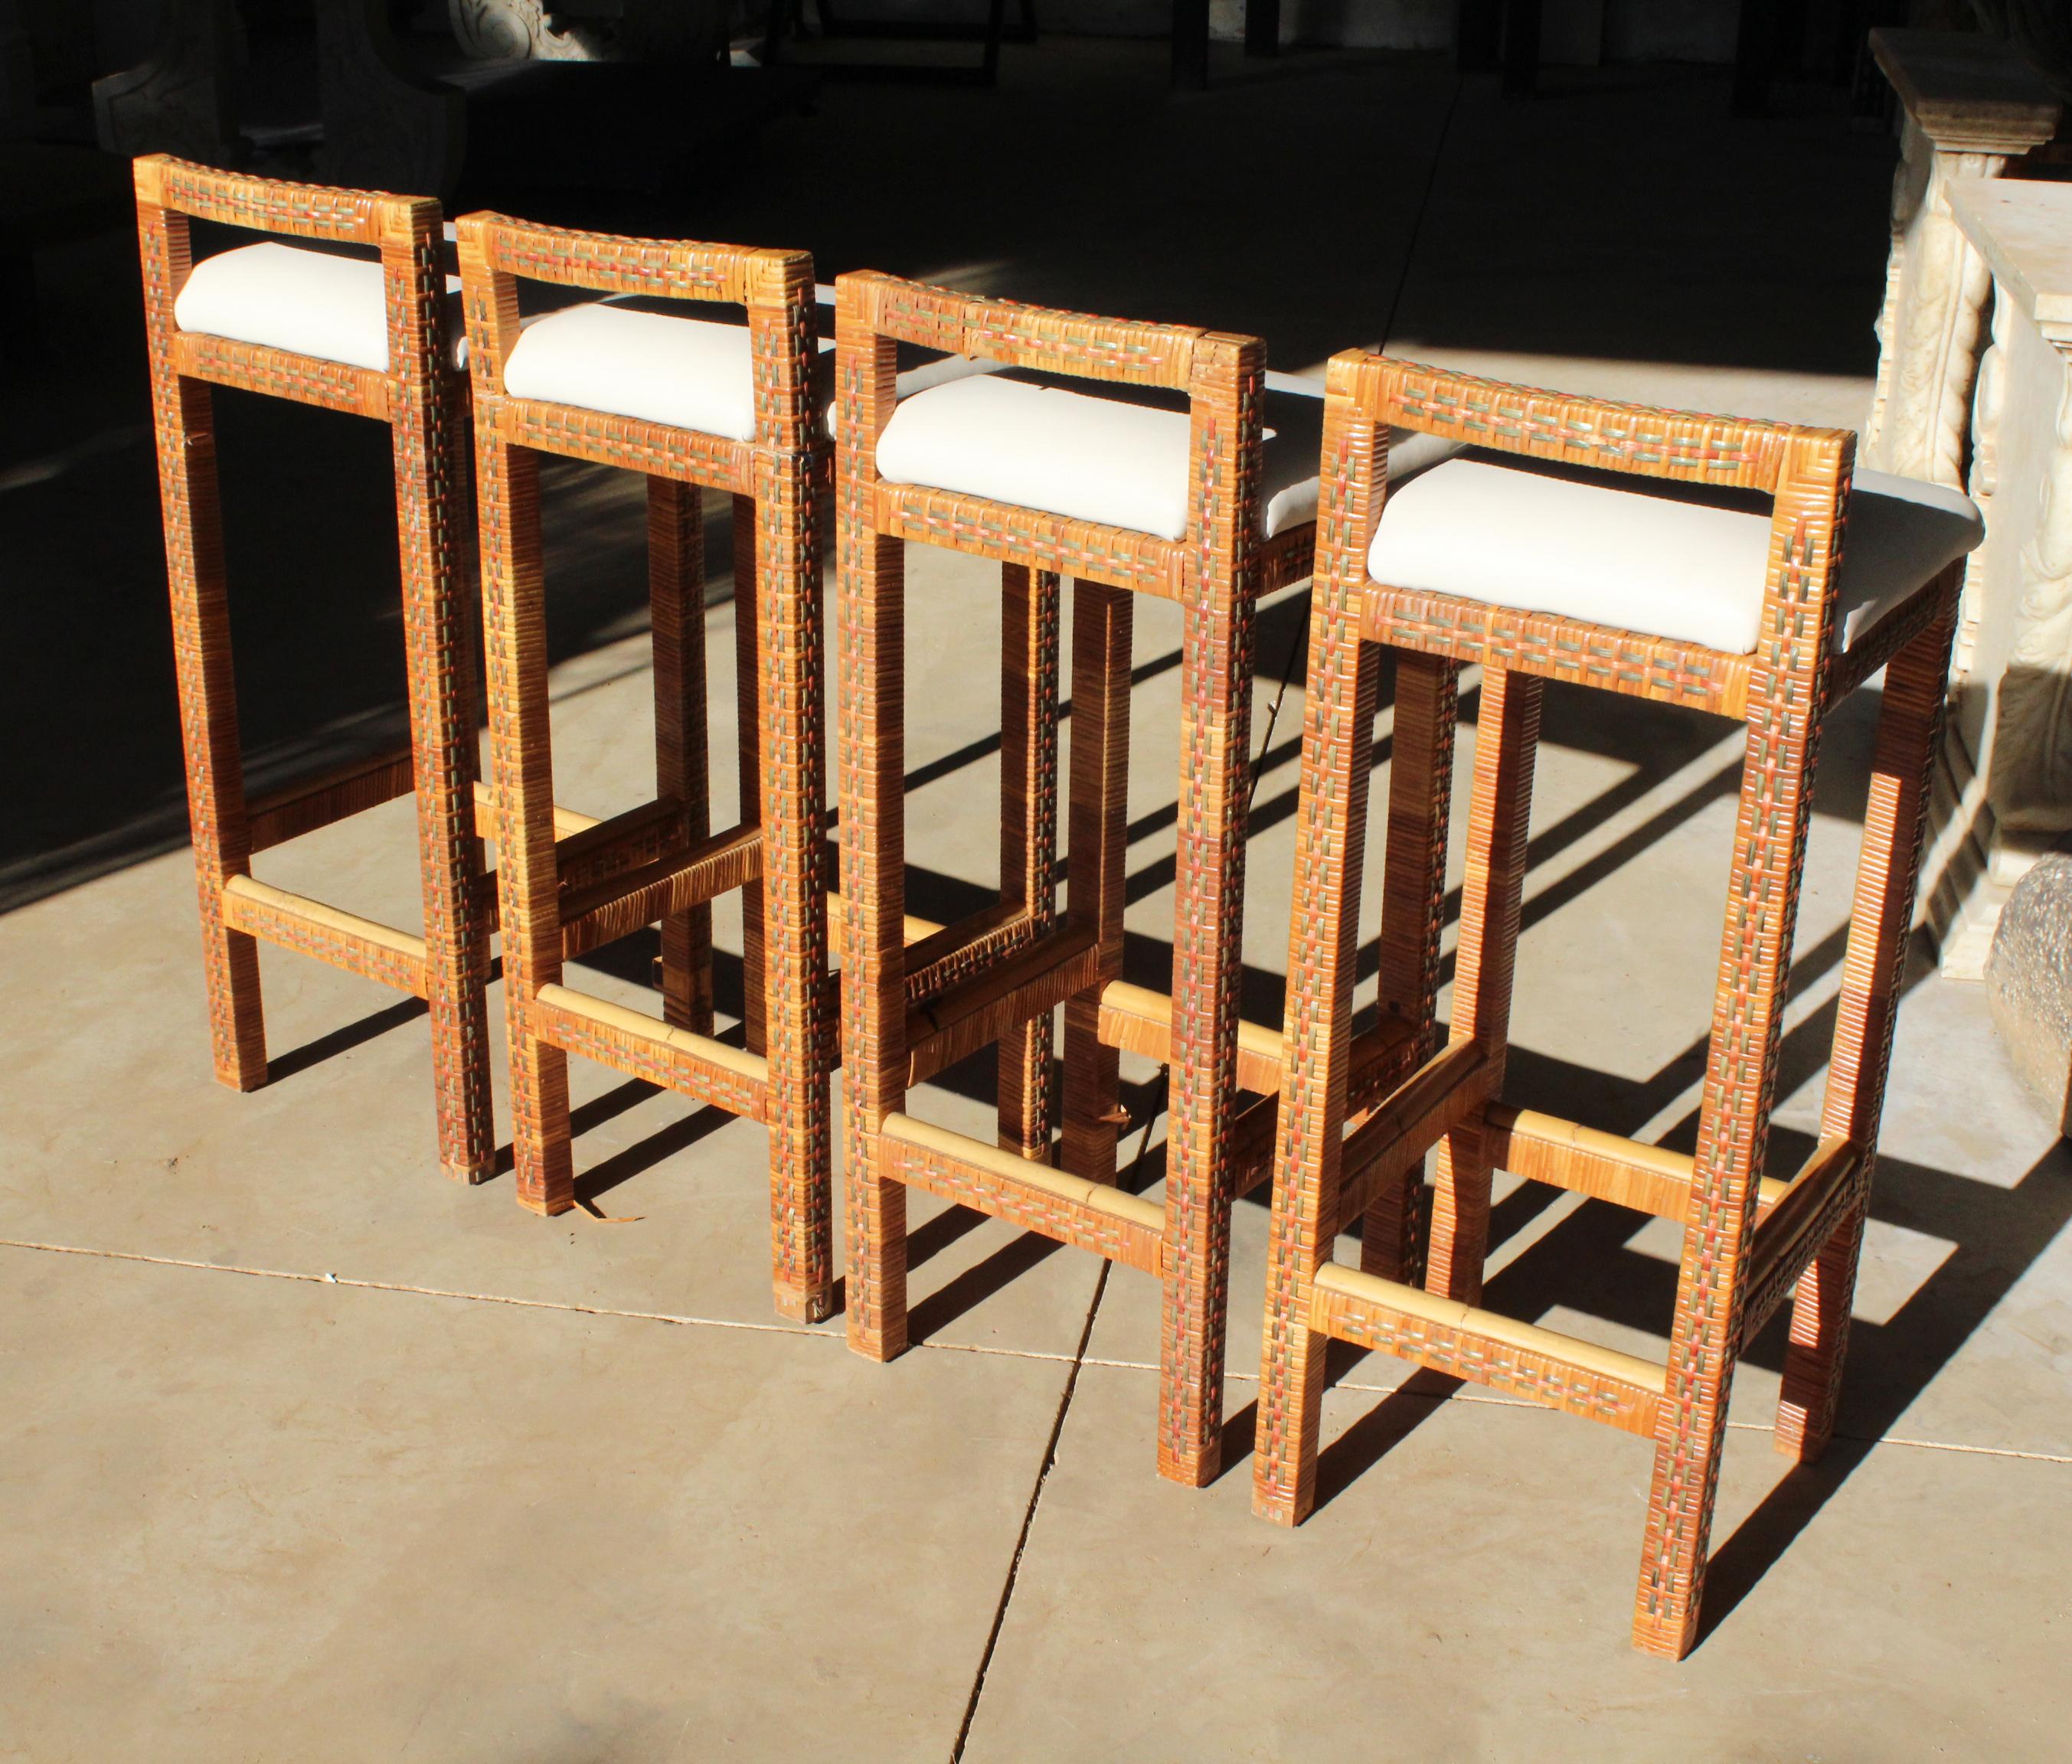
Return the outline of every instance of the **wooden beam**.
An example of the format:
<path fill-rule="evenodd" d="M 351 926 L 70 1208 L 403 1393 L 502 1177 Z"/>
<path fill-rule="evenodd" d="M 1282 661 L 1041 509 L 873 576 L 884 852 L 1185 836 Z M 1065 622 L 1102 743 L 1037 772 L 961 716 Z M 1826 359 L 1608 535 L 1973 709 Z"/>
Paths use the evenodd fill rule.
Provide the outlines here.
<path fill-rule="evenodd" d="M 1092 928 L 1066 919 L 1018 953 L 909 1013 L 906 1027 L 907 1085 L 910 1088 L 989 1044 L 1010 1023 L 1026 1022 L 1095 985 L 1098 977 L 1098 952 Z"/>
<path fill-rule="evenodd" d="M 388 753 L 352 760 L 252 800 L 248 808 L 249 849 L 255 853 L 411 792 L 413 787 L 412 750 L 406 743 Z"/>
<path fill-rule="evenodd" d="M 1363 1213 L 1371 1195 L 1383 1184 L 1398 1179 L 1441 1137 L 1480 1107 L 1486 1097 L 1491 1075 L 1482 1044 L 1466 1040 L 1445 1047 L 1383 1100 L 1367 1120 L 1346 1137 L 1342 1156 L 1341 1218 L 1346 1224 Z"/>
<path fill-rule="evenodd" d="M 1080 1178 L 902 1113 L 886 1115 L 881 1138 L 883 1174 L 1020 1227 L 1155 1274 L 1163 1271 L 1165 1215 L 1160 1207 L 1118 1189 Z"/>
<path fill-rule="evenodd" d="M 1333 1263 L 1326 1263 L 1314 1275 L 1310 1326 L 1336 1338 L 1388 1352 L 1428 1367 L 1646 1436 L 1652 1433 L 1665 1385 L 1665 1368 L 1646 1360 Z"/>
<path fill-rule="evenodd" d="M 421 938 L 244 875 L 228 878 L 222 890 L 224 923 L 230 928 L 321 960 L 419 997 L 426 997 L 426 946 Z"/>
<path fill-rule="evenodd" d="M 639 1011 L 556 984 L 541 987 L 536 999 L 541 1035 L 561 1048 L 747 1119 L 765 1120 L 768 1087 L 767 1061 L 761 1056 L 663 1022 Z"/>

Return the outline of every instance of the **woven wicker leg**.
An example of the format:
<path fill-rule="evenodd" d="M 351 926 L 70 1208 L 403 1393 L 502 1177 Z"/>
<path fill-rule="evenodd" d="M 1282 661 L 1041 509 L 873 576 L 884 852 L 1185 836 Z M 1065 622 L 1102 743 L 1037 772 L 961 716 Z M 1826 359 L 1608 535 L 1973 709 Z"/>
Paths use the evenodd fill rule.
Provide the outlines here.
<path fill-rule="evenodd" d="M 436 335 L 416 339 L 425 359 L 401 379 L 390 410 L 401 574 L 428 997 L 441 1164 L 448 1176 L 473 1182 L 492 1174 L 497 1150 L 488 1063 L 489 1029 L 484 968 L 479 958 L 476 914 L 480 893 L 480 843 L 475 839 L 473 792 L 478 763 L 475 679 L 471 660 L 478 637 L 471 621 L 475 606 L 462 571 L 464 545 L 450 525 L 466 512 L 453 492 L 463 463 L 448 450 L 459 437 L 442 396 Z"/>
<path fill-rule="evenodd" d="M 539 988 L 560 981 L 562 964 L 553 812 L 537 458 L 527 450 L 507 446 L 477 431 L 477 475 L 492 783 L 499 833 L 498 870 L 508 1038 L 514 1161 L 518 1198 L 529 1209 L 551 1215 L 574 1204 L 565 1055 L 540 1038 L 533 1022 Z"/>
<path fill-rule="evenodd" d="M 734 600 L 739 820 L 742 825 L 760 824 L 762 805 L 759 746 L 750 733 L 760 728 L 761 693 L 757 658 L 758 607 L 755 503 L 754 498 L 738 495 L 733 499 L 731 537 Z M 753 880 L 741 890 L 743 952 L 742 982 L 744 1046 L 761 1054 L 766 1049 L 766 976 L 764 890 L 761 880 Z"/>
<path fill-rule="evenodd" d="M 1458 665 L 1441 658 L 1400 650 L 1396 653 L 1396 685 L 1380 940 L 1379 1009 L 1416 1030 L 1419 1063 L 1436 1051 L 1436 1019 L 1457 703 Z M 1420 1158 L 1399 1182 L 1382 1185 L 1368 1206 L 1363 1225 L 1362 1269 L 1380 1277 L 1417 1284 L 1424 1277 L 1423 1162 Z M 1379 647 L 1367 651 L 1370 665 L 1379 665 Z"/>
<path fill-rule="evenodd" d="M 228 878 L 250 871 L 209 387 L 175 376 L 154 339 L 154 399 L 171 614 L 214 1067 L 219 1082 L 245 1092 L 265 1083 L 267 1067 L 257 941 L 223 923 L 222 889 Z M 147 228 L 146 278 L 152 275 Z"/>
<path fill-rule="evenodd" d="M 1507 1034 L 1544 681 L 1487 664 L 1482 681 L 1449 1042 L 1482 1042 L 1492 1070 L 1492 1090 L 1500 1088 Z M 1437 1148 L 1426 1288 L 1431 1292 L 1470 1304 L 1479 1303 L 1489 1220 L 1492 1170 L 1478 1129 L 1471 1121 L 1447 1134 Z"/>
<path fill-rule="evenodd" d="M 1060 1164 L 1067 1171 L 1094 1182 L 1115 1181 L 1120 1113 L 1118 1055 L 1098 1035 L 1100 989 L 1122 975 L 1124 891 L 1126 878 L 1128 758 L 1133 601 L 1128 591 L 1075 578 L 1067 911 L 1095 929 L 1100 952 L 1097 986 L 1067 1001 L 1065 1009 Z"/>
<path fill-rule="evenodd" d="M 1005 564 L 1002 568 L 1001 897 L 1003 905 L 1022 906 L 1045 928 L 1054 919 L 1057 824 L 1057 746 L 1060 581 L 1057 574 Z M 998 1046 L 998 1135 L 1002 1146 L 1046 1162 L 1050 1155 L 1053 1019 L 1049 1013 L 1003 1032 Z"/>
<path fill-rule="evenodd" d="M 838 652 L 842 886 L 845 927 L 842 986 L 847 1259 L 845 1306 L 850 1347 L 872 1359 L 890 1359 L 906 1347 L 906 1186 L 878 1173 L 877 1149 L 882 1118 L 904 1105 L 904 916 L 903 544 L 865 530 L 845 512 L 840 588 L 841 641 Z"/>
<path fill-rule="evenodd" d="M 1300 1523 L 1313 1507 L 1327 1338 L 1309 1327 L 1312 1276 L 1331 1253 L 1339 1207 L 1342 1132 L 1346 1111 L 1351 1024 L 1379 651 L 1359 639 L 1358 594 L 1320 570 L 1313 590 L 1301 755 L 1285 1032 L 1289 1052 L 1280 1100 L 1254 1468 L 1253 1509 L 1259 1515 L 1289 1526 Z"/>
<path fill-rule="evenodd" d="M 1801 1280 L 1796 1290 L 1774 1439 L 1778 1450 L 1808 1462 L 1822 1455 L 1832 1435 L 1847 1343 L 1852 1297 L 1915 896 L 1928 786 L 1944 699 L 1953 623 L 1947 613 L 1896 655 L 1886 671 L 1822 1131 L 1864 1147 L 1852 1211 Z"/>
<path fill-rule="evenodd" d="M 1166 1267 L 1161 1316 L 1159 1465 L 1161 1475 L 1189 1486 L 1206 1486 L 1220 1468 L 1231 1186 L 1227 1171 L 1235 1112 L 1248 775 L 1252 598 L 1226 576 L 1183 607 L 1181 767 L 1178 808 L 1171 1077 L 1166 1181 Z"/>
<path fill-rule="evenodd" d="M 822 613 L 812 475 L 806 458 L 787 457 L 769 472 L 770 489 L 758 505 L 758 673 L 767 683 L 758 730 L 742 730 L 742 739 L 760 741 L 764 894 L 771 909 L 767 968 L 768 1122 L 771 1137 L 773 1280 L 777 1310 L 789 1318 L 816 1322 L 831 1314 L 832 1275 L 829 1075 L 823 1053 L 827 965 Z"/>
<path fill-rule="evenodd" d="M 696 842 L 710 833 L 701 493 L 696 486 L 652 475 L 648 481 L 648 528 L 654 679 L 657 793 L 683 802 L 687 837 Z M 664 1018 L 667 1022 L 709 1035 L 713 1027 L 711 910 L 702 903 L 660 921 L 661 967 Z M 741 732 L 744 745 L 750 739 L 748 725 Z"/>
<path fill-rule="evenodd" d="M 1752 689 L 1742 783 L 1683 1261 L 1658 1433 L 1633 1635 L 1641 1650 L 1680 1659 L 1695 1643 L 1732 1379 L 1741 1336 L 1743 1274 L 1754 1220 L 1750 1197 L 1762 1168 L 1774 1091 L 1784 977 L 1795 926 L 1816 750 L 1815 729 L 1805 709 L 1760 679 Z"/>

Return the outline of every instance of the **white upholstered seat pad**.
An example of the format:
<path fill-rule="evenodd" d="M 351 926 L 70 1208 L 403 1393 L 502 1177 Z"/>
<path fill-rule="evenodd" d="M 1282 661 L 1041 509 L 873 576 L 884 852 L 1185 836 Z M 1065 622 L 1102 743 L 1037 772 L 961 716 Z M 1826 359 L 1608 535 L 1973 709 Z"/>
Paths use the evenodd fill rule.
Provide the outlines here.
<path fill-rule="evenodd" d="M 1632 489 L 1470 457 L 1452 459 L 1390 491 L 1367 560 L 1371 578 L 1394 587 L 1435 592 L 1743 653 L 1756 649 L 1772 526 L 1769 514 L 1647 492 L 1639 478 Z M 1984 536 L 1979 511 L 1963 493 L 1919 481 L 1864 470 L 1856 474 L 1848 508 L 1832 641 L 1841 651 Z"/>
<path fill-rule="evenodd" d="M 569 306 L 529 320 L 506 360 L 503 385 L 510 396 L 558 403 L 744 442 L 755 437 L 752 338 L 746 325 L 684 318 L 606 302 Z"/>
<path fill-rule="evenodd" d="M 383 268 L 379 262 L 269 241 L 221 252 L 196 263 L 175 303 L 175 319 L 180 329 L 385 372 L 389 371 L 388 328 Z M 446 278 L 446 323 L 450 347 L 462 337 L 459 278 Z"/>
<path fill-rule="evenodd" d="M 1038 383 L 1013 373 L 985 372 L 929 387 L 900 401 L 879 440 L 876 459 L 880 475 L 890 483 L 928 487 L 1176 540 L 1187 533 L 1190 424 L 1187 413 L 1112 396 L 1096 396 Z M 1262 537 L 1268 537 L 1316 517 L 1321 403 L 1293 394 L 1268 394 L 1260 497 Z"/>

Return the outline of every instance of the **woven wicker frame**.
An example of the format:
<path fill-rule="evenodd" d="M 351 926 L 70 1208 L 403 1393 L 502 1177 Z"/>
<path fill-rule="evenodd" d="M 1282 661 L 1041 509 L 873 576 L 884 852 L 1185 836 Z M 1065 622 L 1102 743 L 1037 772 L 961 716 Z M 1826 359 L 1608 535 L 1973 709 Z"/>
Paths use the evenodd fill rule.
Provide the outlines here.
<path fill-rule="evenodd" d="M 495 1165 L 485 995 L 487 926 L 474 818 L 476 747 L 472 587 L 466 569 L 465 383 L 447 367 L 439 204 L 428 199 L 286 183 L 220 172 L 156 154 L 135 162 L 138 232 L 173 627 L 215 1069 L 221 1082 L 248 1091 L 265 1082 L 266 1052 L 256 939 L 263 938 L 426 998 L 430 1008 L 440 1163 L 450 1176 L 479 1181 Z M 212 412 L 213 385 L 240 389 L 385 421 L 393 437 L 411 735 L 408 748 L 251 802 L 244 789 L 232 660 Z M 390 370 L 385 373 L 179 331 L 173 307 L 191 269 L 191 216 L 278 235 L 378 247 L 384 273 Z M 253 852 L 415 791 L 425 934 L 417 937 L 258 882 L 250 874 Z"/>
<path fill-rule="evenodd" d="M 1634 1634 L 1642 1649 L 1679 1659 L 1695 1642 L 1731 1377 L 1738 1352 L 1788 1294 L 1796 1293 L 1777 1445 L 1803 1460 L 1818 1456 L 1832 1430 L 1918 861 L 1926 783 L 1942 703 L 1959 566 L 1944 571 L 1839 659 L 1831 656 L 1832 596 L 1854 446 L 1850 434 L 1654 411 L 1516 389 L 1354 352 L 1330 367 L 1299 813 L 1294 914 L 1255 1481 L 1255 1509 L 1280 1523 L 1299 1522 L 1314 1503 L 1325 1340 L 1333 1335 L 1640 1433 L 1656 1444 Z M 1542 681 L 1566 679 L 1740 718 L 1749 732 L 1697 1149 L 1687 1158 L 1500 1104 Z M 1395 424 L 1580 466 L 1755 489 L 1774 498 L 1770 565 L 1758 648 L 1747 657 L 1369 582 L 1365 562 L 1385 496 L 1387 433 Z M 1684 1221 L 1684 1244 L 1667 1367 L 1479 1310 L 1492 1170 L 1498 1168 Z M 1889 661 L 1821 1139 L 1790 1183 L 1762 1178 L 1820 723 L 1842 694 Z M 1432 1034 L 1455 676 L 1467 662 L 1484 668 L 1453 1013 L 1447 1042 L 1348 1134 L 1349 1038 L 1376 644 L 1398 649 L 1399 697 L 1382 926 L 1383 1008 L 1421 1043 Z M 1420 1271 L 1408 1240 L 1424 1152 L 1436 1147 L 1429 1238 Z M 1332 1237 L 1364 1209 L 1369 1241 L 1359 1273 L 1330 1260 Z"/>
<path fill-rule="evenodd" d="M 1277 1088 L 1277 1038 L 1241 1034 L 1237 1014 L 1253 607 L 1258 594 L 1307 568 L 1309 526 L 1261 545 L 1256 533 L 1264 349 L 1256 339 L 1037 309 L 861 273 L 837 282 L 840 774 L 849 1338 L 860 1353 L 889 1359 L 906 1346 L 904 1189 L 919 1187 L 1151 1273 L 1163 1284 L 1157 1462 L 1166 1477 L 1199 1486 L 1219 1467 L 1231 1200 L 1264 1170 L 1272 1102 L 1239 1117 L 1239 1088 Z M 901 342 L 1079 376 L 1186 391 L 1192 408 L 1190 532 L 1177 542 L 952 492 L 882 483 L 875 447 L 894 405 L 894 348 Z M 1001 561 L 1006 614 L 1001 907 L 909 949 L 904 910 L 903 547 L 908 538 Z M 1184 610 L 1176 930 L 1171 999 L 1121 984 L 1133 594 L 1174 598 Z M 1120 1047 L 1167 1060 L 1172 1071 L 1164 1207 L 1116 1187 Z M 987 1146 L 905 1114 L 909 1087 L 991 1040 L 1001 1043 L 1001 1146 Z M 1075 578 L 1067 903 L 1058 917 L 1050 877 L 1058 809 L 1054 743 L 1058 597 L 1065 575 Z M 1054 1009 L 1064 1007 L 1063 1088 L 1056 1148 L 1038 1092 Z"/>
<path fill-rule="evenodd" d="M 811 389 L 814 278 L 807 253 L 612 237 L 539 227 L 479 213 L 457 224 L 474 389 L 486 642 L 517 1187 L 523 1204 L 550 1215 L 574 1204 L 565 1058 L 574 1051 L 767 1125 L 770 1133 L 773 1285 L 780 1314 L 811 1322 L 829 1314 L 832 1280 L 828 1055 L 820 599 L 816 495 L 827 467 Z M 538 468 L 542 453 L 612 464 L 646 476 L 655 665 L 657 799 L 602 823 L 558 829 L 553 801 Z M 518 336 L 517 282 L 523 278 L 590 290 L 745 305 L 751 339 L 756 435 L 747 442 L 512 396 L 504 389 L 504 368 Z M 733 494 L 742 821 L 715 835 L 709 828 L 700 486 Z M 660 922 L 664 1022 L 564 985 L 564 957 Z M 743 1047 L 713 1038 L 709 901 L 742 888 L 747 936 Z"/>

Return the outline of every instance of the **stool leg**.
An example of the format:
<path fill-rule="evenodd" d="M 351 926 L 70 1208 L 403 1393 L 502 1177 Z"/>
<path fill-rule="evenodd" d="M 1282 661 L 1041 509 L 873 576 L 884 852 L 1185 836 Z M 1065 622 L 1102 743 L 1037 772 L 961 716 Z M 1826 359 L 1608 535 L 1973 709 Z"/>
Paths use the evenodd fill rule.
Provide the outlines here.
<path fill-rule="evenodd" d="M 1000 882 L 1002 904 L 1026 907 L 1039 924 L 1047 927 L 1054 917 L 1057 821 L 1057 746 L 1060 581 L 1057 574 L 1008 564 L 1002 566 L 1001 778 Z M 1004 1032 L 998 1046 L 998 1135 L 1001 1145 L 1042 1162 L 1050 1157 L 1053 1021 L 1049 1013 Z"/>
<path fill-rule="evenodd" d="M 1396 652 L 1396 682 L 1380 935 L 1379 1007 L 1416 1033 L 1415 1057 L 1420 1064 L 1436 1051 L 1436 1021 L 1460 669 L 1456 662 L 1407 650 Z M 1419 1229 L 1424 1162 L 1420 1158 L 1398 1182 L 1382 1186 L 1368 1205 L 1363 1227 L 1362 1269 L 1379 1277 L 1415 1283 L 1423 1277 L 1423 1248 Z M 1363 645 L 1363 664 L 1379 668 L 1380 648 Z"/>
<path fill-rule="evenodd" d="M 1160 1474 L 1188 1486 L 1205 1486 L 1220 1469 L 1231 1189 L 1227 1167 L 1236 1097 L 1236 1042 L 1241 976 L 1253 600 L 1227 577 L 1183 607 L 1181 767 L 1178 810 L 1171 1067 L 1165 1205 L 1166 1260 L 1161 1330 Z"/>
<path fill-rule="evenodd" d="M 841 639 L 838 656 L 842 886 L 845 923 L 842 999 L 847 1239 L 847 1337 L 853 1350 L 879 1361 L 894 1358 L 907 1347 L 906 1186 L 878 1174 L 876 1153 L 884 1116 L 904 1106 L 904 902 L 903 544 L 863 528 L 845 514 L 840 586 Z"/>
<path fill-rule="evenodd" d="M 215 1072 L 219 1082 L 245 1092 L 265 1083 L 267 1067 L 257 940 L 224 925 L 221 890 L 231 876 L 249 874 L 250 866 L 229 623 L 211 393 L 205 383 L 180 379 L 154 350 L 154 398 L 171 615 Z"/>
<path fill-rule="evenodd" d="M 436 362 L 426 358 L 402 385 L 391 415 L 429 1005 L 440 1161 L 447 1176 L 477 1182 L 493 1173 L 497 1149 L 488 1061 L 489 1022 L 479 925 L 481 846 L 475 836 L 474 783 L 479 766 L 473 653 L 478 638 L 456 520 L 466 518 L 461 479 L 464 427 L 444 403 Z"/>
<path fill-rule="evenodd" d="M 764 891 L 771 910 L 766 1019 L 775 1299 L 781 1315 L 816 1322 L 831 1314 L 832 1273 L 829 1072 L 823 1051 L 827 971 L 822 609 L 810 461 L 783 457 L 768 476 L 773 491 L 759 504 L 757 673 L 767 682 L 758 728 L 742 734 L 760 746 Z"/>
<path fill-rule="evenodd" d="M 568 1210 L 574 1201 L 565 1053 L 541 1038 L 535 1026 L 536 997 L 541 986 L 560 982 L 562 963 L 554 824 L 537 457 L 525 449 L 506 446 L 478 428 L 477 472 L 491 764 L 499 836 L 499 878 L 509 1056 L 514 1164 L 519 1201 L 532 1211 L 552 1215 Z"/>
<path fill-rule="evenodd" d="M 1806 843 L 1817 743 L 1801 699 L 1751 709 L 1696 1151 L 1637 1596 L 1633 1638 L 1641 1651 L 1680 1659 L 1695 1643 L 1733 1375 L 1740 1343 L 1742 1272 L 1752 1235 L 1753 1189 L 1763 1165 L 1775 1079 L 1778 1033 Z"/>
<path fill-rule="evenodd" d="M 1069 914 L 1094 928 L 1099 952 L 1096 985 L 1066 1003 L 1060 1162 L 1067 1172 L 1104 1184 L 1115 1182 L 1120 1125 L 1118 1055 L 1098 1035 L 1101 989 L 1122 973 L 1124 892 L 1126 878 L 1128 760 L 1133 604 L 1129 591 L 1075 578 L 1067 899 Z"/>
<path fill-rule="evenodd" d="M 664 477 L 648 478 L 648 528 L 658 795 L 682 802 L 687 835 L 695 843 L 711 832 L 705 639 L 704 544 L 701 491 L 696 487 Z M 664 918 L 660 925 L 662 985 L 665 1021 L 709 1036 L 713 1028 L 711 908 L 703 903 Z M 750 724 L 739 732 L 743 744 L 753 740 Z"/>
<path fill-rule="evenodd" d="M 1491 1070 L 1492 1095 L 1500 1089 L 1506 1051 L 1544 683 L 1539 677 L 1486 664 L 1482 686 L 1449 1042 L 1482 1042 Z M 1471 1120 L 1445 1135 L 1437 1149 L 1426 1289 L 1434 1293 L 1470 1304 L 1479 1303 L 1487 1242 L 1492 1173 L 1478 1126 Z"/>
<path fill-rule="evenodd" d="M 759 743 L 752 733 L 761 727 L 761 691 L 758 666 L 758 618 L 755 501 L 751 496 L 734 497 L 731 531 L 734 600 L 739 824 L 761 824 L 762 806 Z M 742 1018 L 745 1048 L 758 1054 L 766 1051 L 766 977 L 764 888 L 760 879 L 748 882 L 740 892 L 742 930 Z"/>
<path fill-rule="evenodd" d="M 1298 1524 L 1313 1508 L 1328 1338 L 1308 1327 L 1314 1273 L 1330 1256 L 1339 1212 L 1342 1129 L 1346 1111 L 1379 650 L 1359 638 L 1357 598 L 1320 569 L 1313 594 L 1302 740 L 1285 1034 L 1291 1056 L 1284 1067 L 1274 1170 L 1252 1502 L 1255 1514 L 1281 1524 Z"/>
<path fill-rule="evenodd" d="M 1945 692 L 1953 622 L 1947 612 L 1895 656 L 1886 671 L 1823 1123 L 1823 1136 L 1846 1138 L 1864 1148 L 1854 1206 L 1800 1281 L 1794 1299 L 1775 1436 L 1777 1449 L 1805 1462 L 1819 1458 L 1832 1436 L 1898 1001 L 1913 917 L 1928 786 Z"/>

